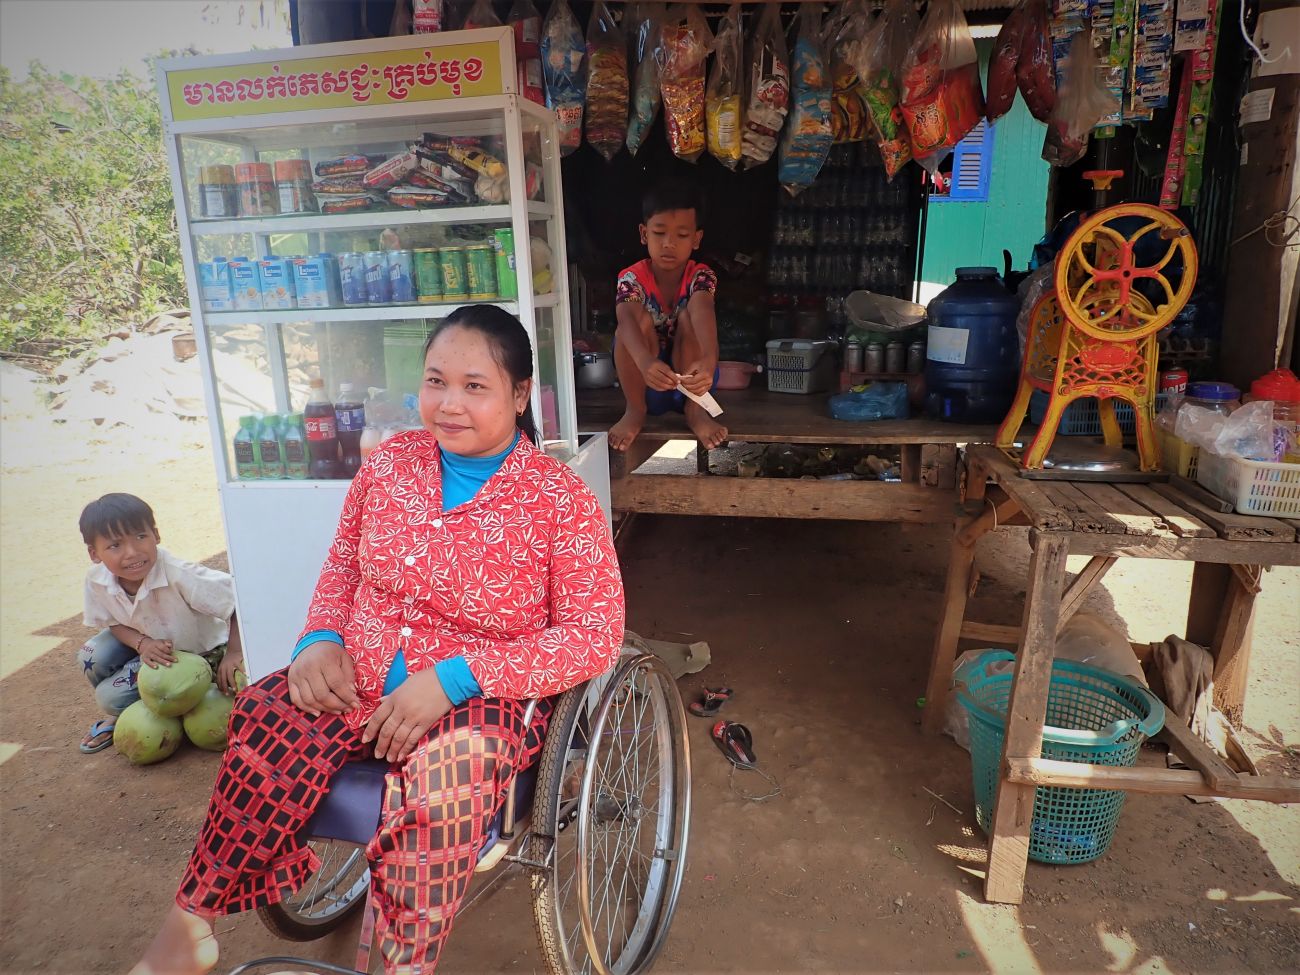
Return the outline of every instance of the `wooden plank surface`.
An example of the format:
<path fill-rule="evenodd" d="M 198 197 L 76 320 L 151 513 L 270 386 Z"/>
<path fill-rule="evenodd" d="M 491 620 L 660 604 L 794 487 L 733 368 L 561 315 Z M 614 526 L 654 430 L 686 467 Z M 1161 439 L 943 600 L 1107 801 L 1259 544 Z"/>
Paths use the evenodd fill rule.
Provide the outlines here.
<path fill-rule="evenodd" d="M 1204 563 L 1281 565 L 1292 566 L 1300 565 L 1300 544 L 1275 544 L 1276 540 L 1253 541 L 1227 540 L 1220 538 L 1181 538 L 1169 536 L 1143 536 L 1073 533 L 1071 538 L 1071 555 L 1099 555 L 1191 561 Z"/>
<path fill-rule="evenodd" d="M 1165 724 L 1155 737 L 1169 745 L 1179 758 L 1191 768 L 1201 773 L 1207 783 L 1216 790 L 1222 790 L 1236 784 L 1238 774 L 1203 740 L 1190 729 L 1182 717 L 1167 708 Z"/>
<path fill-rule="evenodd" d="M 729 439 L 759 443 L 860 444 L 988 443 L 994 439 L 997 426 L 947 423 L 924 418 L 867 422 L 851 422 L 832 419 L 827 412 L 827 394 L 802 395 L 774 393 L 758 387 L 740 391 L 721 391 L 714 395 L 725 411 L 718 420 L 728 428 Z M 619 389 L 578 392 L 578 429 L 585 433 L 608 430 L 623 415 L 624 403 Z M 646 418 L 644 434 L 659 439 L 694 439 L 680 414 Z"/>
<path fill-rule="evenodd" d="M 633 474 L 611 483 L 612 506 L 615 511 L 668 514 L 827 519 L 921 523 L 948 522 L 954 517 L 955 503 L 952 494 L 921 485 L 867 481 L 831 481 L 767 478 L 745 478 L 686 475 Z"/>
<path fill-rule="evenodd" d="M 960 636 L 964 639 L 994 643 L 999 645 L 1003 644 L 1014 647 L 1019 644 L 1021 635 L 1021 627 L 1002 624 L 993 624 L 971 621 L 966 621 L 961 624 Z"/>
<path fill-rule="evenodd" d="M 1156 483 L 1151 488 L 1164 497 L 1174 502 L 1214 529 L 1222 539 L 1237 541 L 1274 542 L 1296 542 L 1297 530 L 1277 519 L 1226 513 L 1215 510 L 1186 494 L 1173 485 Z M 1260 560 L 1242 559 L 1242 564 Z"/>
<path fill-rule="evenodd" d="M 1135 767 L 1100 766 L 1038 758 L 1007 759 L 1005 766 L 1007 781 L 1020 784 L 1026 787 L 1049 786 L 1080 788 L 1118 789 L 1133 792 L 1173 795 L 1207 795 L 1285 803 L 1300 802 L 1300 780 L 1281 776 L 1258 776 L 1237 774 L 1236 780 L 1221 791 L 1215 791 L 1205 780 L 1199 771 Z"/>
<path fill-rule="evenodd" d="M 1095 483 L 1080 483 L 1076 486 L 1083 494 L 1102 507 L 1105 511 L 1123 524 L 1127 534 L 1142 535 L 1166 534 L 1167 531 L 1162 521 L 1155 515 L 1137 502 L 1125 495 L 1112 484 Z"/>
<path fill-rule="evenodd" d="M 1138 503 L 1157 516 L 1168 529 L 1180 537 L 1216 537 L 1217 533 L 1210 527 L 1172 500 L 1160 494 L 1147 485 L 1135 484 L 1116 485 L 1122 494 Z"/>
<path fill-rule="evenodd" d="M 1065 481 L 1055 482 L 1039 482 L 1044 492 L 1054 505 L 1071 519 L 1075 532 L 1088 533 L 1127 534 L 1124 523 L 1112 516 L 1099 504 L 1082 492 L 1079 485 Z"/>
<path fill-rule="evenodd" d="M 1044 491 L 1042 482 L 1034 482 L 1020 477 L 1017 469 L 1005 455 L 995 447 L 987 444 L 974 444 L 967 449 L 969 462 L 978 464 L 997 482 L 1008 495 L 1017 501 L 1032 527 L 1047 531 L 1067 531 L 1074 527 L 1072 519 L 1055 504 Z"/>
<path fill-rule="evenodd" d="M 1177 475 L 1173 475 L 1168 482 L 1183 494 L 1195 500 L 1208 508 L 1224 513 L 1230 513 L 1234 511 L 1234 503 L 1219 497 L 1196 481 Z"/>

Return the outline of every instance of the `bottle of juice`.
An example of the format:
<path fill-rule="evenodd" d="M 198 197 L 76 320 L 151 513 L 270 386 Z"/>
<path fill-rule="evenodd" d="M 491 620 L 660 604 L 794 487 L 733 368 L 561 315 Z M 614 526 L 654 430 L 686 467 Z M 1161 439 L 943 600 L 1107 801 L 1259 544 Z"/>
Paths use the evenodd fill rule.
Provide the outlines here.
<path fill-rule="evenodd" d="M 257 454 L 262 477 L 269 479 L 283 479 L 287 476 L 279 414 L 269 413 L 263 417 L 257 429 Z"/>
<path fill-rule="evenodd" d="M 283 414 L 282 434 L 283 452 L 287 478 L 292 479 L 305 479 L 309 478 L 310 457 L 308 452 L 303 417 L 301 413 Z"/>
<path fill-rule="evenodd" d="M 247 415 L 239 418 L 239 429 L 233 438 L 236 475 L 239 480 L 251 480 L 260 478 L 260 466 L 258 461 L 256 445 L 256 430 L 258 419 L 257 415 Z"/>
<path fill-rule="evenodd" d="M 316 377 L 311 380 L 309 399 L 303 414 L 308 451 L 310 459 L 309 476 L 315 479 L 329 479 L 337 477 L 338 463 L 338 441 L 334 407 L 326 396 L 323 379 Z"/>
<path fill-rule="evenodd" d="M 361 439 L 365 424 L 365 414 L 363 402 L 355 393 L 352 383 L 341 383 L 337 402 L 334 406 L 338 442 L 342 456 L 341 467 L 339 476 L 351 479 L 357 472 L 362 462 L 361 447 Z"/>

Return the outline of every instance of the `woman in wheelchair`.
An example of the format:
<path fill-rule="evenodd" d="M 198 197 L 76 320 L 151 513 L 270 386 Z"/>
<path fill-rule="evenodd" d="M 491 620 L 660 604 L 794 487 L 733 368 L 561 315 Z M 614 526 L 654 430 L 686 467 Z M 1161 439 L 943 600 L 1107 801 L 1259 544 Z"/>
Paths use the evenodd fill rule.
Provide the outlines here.
<path fill-rule="evenodd" d="M 385 972 L 422 975 L 433 971 L 475 866 L 484 833 L 516 774 L 536 760 L 552 708 L 544 701 L 525 725 L 525 700 L 548 698 L 609 669 L 618 657 L 624 622 L 623 590 L 615 552 L 597 500 L 569 468 L 538 450 L 530 403 L 533 359 L 526 331 L 514 317 L 494 306 L 476 305 L 455 310 L 427 343 L 419 407 L 423 428 L 388 439 L 369 456 L 353 480 L 290 667 L 251 684 L 236 700 L 226 750 L 206 817 L 171 910 L 133 975 L 208 973 L 218 961 L 211 919 L 275 902 L 295 890 L 318 865 L 299 831 L 318 805 L 335 770 L 370 753 L 391 763 L 379 829 L 367 849 Z"/>

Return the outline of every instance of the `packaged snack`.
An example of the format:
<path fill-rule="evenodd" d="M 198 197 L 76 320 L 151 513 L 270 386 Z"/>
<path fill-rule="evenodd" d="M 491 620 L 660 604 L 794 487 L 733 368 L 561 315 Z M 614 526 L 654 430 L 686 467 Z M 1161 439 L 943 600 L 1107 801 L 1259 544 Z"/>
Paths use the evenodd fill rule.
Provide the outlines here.
<path fill-rule="evenodd" d="M 475 0 L 469 11 L 463 24 L 463 29 L 475 29 L 502 26 L 502 22 L 492 8 L 491 0 Z"/>
<path fill-rule="evenodd" d="M 911 0 L 889 0 L 881 14 L 867 30 L 856 50 L 855 65 L 864 83 L 868 111 L 887 177 L 891 181 L 912 157 L 911 141 L 899 103 L 899 73 L 911 39 L 916 35 L 918 23 Z"/>
<path fill-rule="evenodd" d="M 664 107 L 670 145 L 675 156 L 687 161 L 696 161 L 706 148 L 705 109 L 705 63 L 712 44 L 712 36 L 702 12 L 697 5 L 678 4 L 669 9 L 661 34 L 660 89 Z"/>
<path fill-rule="evenodd" d="M 662 4 L 634 4 L 628 15 L 635 28 L 632 37 L 635 67 L 626 140 L 628 151 L 634 155 L 638 152 L 655 120 L 660 104 L 659 71 L 659 49 L 664 8 Z"/>
<path fill-rule="evenodd" d="M 444 29 L 444 0 L 412 0 L 412 34 L 419 34 L 438 33 Z"/>
<path fill-rule="evenodd" d="M 454 143 L 447 149 L 447 153 L 453 161 L 463 164 L 467 169 L 473 173 L 476 179 L 480 176 L 486 176 L 492 179 L 501 179 L 506 177 L 507 171 L 505 164 L 495 157 L 479 148 L 465 146 Z"/>
<path fill-rule="evenodd" d="M 788 56 L 777 5 L 765 5 L 756 30 L 748 66 L 748 94 L 742 139 L 742 157 L 746 169 L 768 162 L 775 149 L 790 103 L 790 81 Z"/>
<path fill-rule="evenodd" d="M 586 40 L 589 70 L 586 106 L 586 138 L 588 143 L 609 162 L 624 143 L 628 116 L 627 41 L 604 2 L 597 2 L 592 9 Z"/>
<path fill-rule="evenodd" d="M 707 150 L 724 166 L 734 170 L 741 159 L 742 76 L 741 72 L 742 40 L 739 3 L 733 3 L 721 20 L 714 44 L 715 60 L 709 77 L 706 95 Z"/>
<path fill-rule="evenodd" d="M 1025 0 L 1026 17 L 1021 50 L 1016 70 L 1016 75 L 1020 91 L 1031 114 L 1039 121 L 1046 122 L 1050 119 L 1057 95 L 1053 58 L 1053 48 L 1046 0 Z"/>
<path fill-rule="evenodd" d="M 351 154 L 346 156 L 319 162 L 315 167 L 315 174 L 320 177 L 325 177 L 365 172 L 371 168 L 378 162 L 383 162 L 383 156 L 375 159 L 361 154 Z"/>
<path fill-rule="evenodd" d="M 381 207 L 381 202 L 369 194 L 363 194 L 329 197 L 321 201 L 321 212 L 328 215 L 370 211 Z"/>
<path fill-rule="evenodd" d="M 931 0 L 918 32 L 909 49 L 901 79 L 900 105 L 911 135 L 913 153 L 920 163 L 932 173 L 937 172 L 939 165 L 952 149 L 978 122 L 985 109 L 975 46 L 958 0 Z"/>
<path fill-rule="evenodd" d="M 1013 104 L 1017 81 L 1017 64 L 1020 58 L 1027 19 L 1025 1 L 1021 1 L 1010 13 L 1000 29 L 995 41 L 989 63 L 986 85 L 986 117 L 991 123 L 1007 113 Z"/>
<path fill-rule="evenodd" d="M 367 172 L 363 178 L 363 184 L 368 189 L 385 189 L 395 185 L 400 182 L 410 173 L 418 168 L 418 160 L 413 151 L 408 150 L 389 159 Z"/>
<path fill-rule="evenodd" d="M 547 106 L 556 112 L 560 135 L 561 155 L 568 155 L 581 145 L 583 115 L 586 91 L 587 73 L 586 48 L 580 25 L 569 6 L 568 0 L 555 0 L 543 26 L 541 47 Z"/>
<path fill-rule="evenodd" d="M 387 192 L 387 200 L 394 205 L 408 209 L 426 208 L 449 205 L 460 201 L 454 201 L 445 193 L 438 190 L 411 186 L 397 186 Z"/>
<path fill-rule="evenodd" d="M 1119 109 L 1119 101 L 1103 83 L 1099 59 L 1093 47 L 1091 28 L 1086 28 L 1071 39 L 1069 54 L 1062 74 L 1063 80 L 1047 131 L 1041 157 L 1054 166 L 1069 166 L 1081 159 L 1085 152 L 1091 130 L 1103 118 Z"/>
<path fill-rule="evenodd" d="M 824 49 L 830 57 L 832 88 L 832 131 L 835 144 L 863 141 L 867 135 L 868 117 L 865 88 L 854 62 L 853 53 L 863 37 L 870 22 L 870 13 L 865 0 L 845 0 L 832 17 L 828 18 L 823 33 Z"/>
<path fill-rule="evenodd" d="M 545 95 L 540 54 L 541 16 L 531 0 L 515 0 L 508 16 L 508 23 L 514 29 L 516 58 L 518 69 L 518 79 L 520 94 L 530 100 L 540 104 L 545 104 Z"/>
<path fill-rule="evenodd" d="M 349 174 L 351 175 L 327 177 L 314 180 L 311 186 L 312 192 L 317 195 L 337 196 L 342 195 L 352 196 L 363 194 L 366 189 L 364 174 Z"/>
<path fill-rule="evenodd" d="M 780 146 L 779 159 L 779 181 L 794 196 L 812 184 L 825 161 L 833 139 L 831 120 L 831 86 L 820 36 L 820 16 L 814 4 L 801 5 L 799 16 L 799 27 L 792 59 L 791 85 L 792 89 L 791 111 Z"/>

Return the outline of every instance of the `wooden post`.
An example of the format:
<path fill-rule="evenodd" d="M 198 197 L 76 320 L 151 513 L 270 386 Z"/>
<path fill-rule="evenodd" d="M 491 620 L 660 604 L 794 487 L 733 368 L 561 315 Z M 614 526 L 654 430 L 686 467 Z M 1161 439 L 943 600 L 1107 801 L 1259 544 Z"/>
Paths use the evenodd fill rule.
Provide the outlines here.
<path fill-rule="evenodd" d="M 917 483 L 921 482 L 922 452 L 922 444 L 910 443 L 901 445 L 900 454 L 901 480 L 906 483 Z"/>
<path fill-rule="evenodd" d="M 1006 780 L 1007 761 L 1040 758 L 1053 656 L 1069 549 L 1068 537 L 1059 534 L 1033 533 L 1034 547 L 1029 570 L 1030 575 L 1023 620 L 1022 635 L 1006 722 L 1004 745 L 990 833 L 989 862 L 984 895 L 989 902 L 1018 904 L 1022 901 L 1035 793 L 1035 787 Z"/>
<path fill-rule="evenodd" d="M 1234 727 L 1241 728 L 1247 673 L 1253 631 L 1253 614 L 1256 586 L 1244 583 L 1241 575 L 1230 565 L 1198 562 L 1194 565 L 1187 628 L 1187 640 L 1209 648 L 1215 662 L 1215 703 Z M 1248 568 L 1244 573 L 1247 578 L 1257 577 L 1258 569 Z"/>

